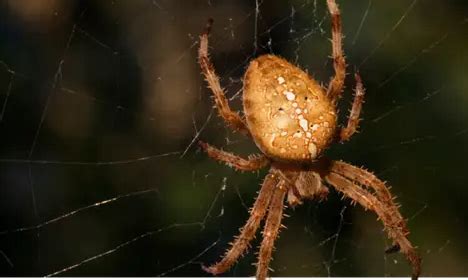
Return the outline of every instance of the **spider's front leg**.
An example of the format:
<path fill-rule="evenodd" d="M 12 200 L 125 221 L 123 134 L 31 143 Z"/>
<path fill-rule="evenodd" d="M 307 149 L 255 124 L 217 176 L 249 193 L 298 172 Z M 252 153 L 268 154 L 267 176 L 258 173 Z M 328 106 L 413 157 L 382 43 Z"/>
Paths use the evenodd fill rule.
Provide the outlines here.
<path fill-rule="evenodd" d="M 270 161 L 266 156 L 262 155 L 252 155 L 247 159 L 240 157 L 222 150 L 216 148 L 204 142 L 200 141 L 198 143 L 201 148 L 208 154 L 208 156 L 218 161 L 223 162 L 229 166 L 241 171 L 256 171 L 268 165 Z"/>
<path fill-rule="evenodd" d="M 398 205 L 395 203 L 392 195 L 384 182 L 378 178 L 372 173 L 362 168 L 357 167 L 345 162 L 341 161 L 333 161 L 331 165 L 330 170 L 341 175 L 354 182 L 373 191 L 378 200 L 387 205 L 391 212 L 394 219 L 398 221 L 404 221 L 399 224 L 404 232 L 409 232 L 402 216 L 398 209 Z M 396 252 L 400 251 L 399 245 L 395 244 L 394 246 L 389 248 L 386 252 L 393 252 L 396 248 Z"/>
<path fill-rule="evenodd" d="M 283 216 L 284 201 L 285 197 L 288 187 L 286 182 L 282 180 L 277 186 L 274 192 L 268 211 L 268 216 L 266 220 L 264 229 L 263 234 L 263 239 L 260 248 L 257 266 L 256 279 L 261 280 L 265 280 L 268 274 L 269 264 L 272 258 L 272 254 L 274 246 L 275 241 L 278 236 L 281 225 L 281 221 Z"/>
<path fill-rule="evenodd" d="M 331 171 L 339 174 L 354 182 L 356 182 L 360 185 L 368 188 L 374 191 L 377 198 L 382 202 L 386 203 L 389 207 L 393 209 L 392 211 L 396 213 L 396 217 L 400 220 L 403 220 L 403 218 L 399 212 L 397 207 L 389 190 L 383 181 L 378 178 L 370 172 L 362 168 L 357 167 L 345 162 L 341 161 L 332 161 L 330 168 Z"/>
<path fill-rule="evenodd" d="M 209 267 L 202 267 L 207 272 L 215 275 L 223 273 L 229 269 L 246 250 L 248 248 L 249 244 L 254 237 L 262 219 L 264 218 L 276 188 L 279 181 L 277 175 L 269 173 L 266 177 L 261 188 L 258 196 L 250 212 L 250 216 L 247 222 L 241 230 L 239 236 L 237 236 L 230 249 L 226 253 L 221 261 Z"/>
<path fill-rule="evenodd" d="M 354 201 L 358 203 L 366 209 L 369 209 L 375 212 L 383 223 L 385 229 L 392 240 L 399 246 L 400 250 L 406 257 L 411 264 L 413 269 L 412 278 L 417 279 L 420 274 L 421 259 L 415 249 L 407 238 L 409 231 L 407 230 L 406 223 L 401 216 L 397 208 L 389 207 L 389 204 L 378 199 L 378 198 L 340 174 L 331 171 L 325 178 L 326 182 L 336 188 L 340 192 Z"/>
<path fill-rule="evenodd" d="M 208 47 L 208 38 L 211 26 L 214 20 L 210 19 L 207 25 L 205 32 L 201 34 L 200 39 L 200 46 L 198 52 L 199 63 L 209 87 L 213 93 L 216 106 L 220 115 L 231 128 L 244 134 L 248 135 L 249 131 L 245 123 L 242 119 L 237 112 L 232 111 L 228 103 L 228 101 L 220 84 L 219 79 L 215 72 L 214 67 L 209 58 Z"/>

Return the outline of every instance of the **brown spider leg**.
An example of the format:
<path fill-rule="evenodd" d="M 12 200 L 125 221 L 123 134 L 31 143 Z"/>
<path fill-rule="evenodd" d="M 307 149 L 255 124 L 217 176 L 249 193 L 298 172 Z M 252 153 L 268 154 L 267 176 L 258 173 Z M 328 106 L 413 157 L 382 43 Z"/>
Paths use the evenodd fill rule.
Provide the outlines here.
<path fill-rule="evenodd" d="M 348 141 L 358 128 L 360 119 L 359 118 L 361 111 L 362 105 L 364 98 L 365 91 L 363 86 L 361 77 L 360 77 L 359 73 L 355 73 L 356 86 L 354 99 L 350 113 L 348 118 L 348 122 L 346 127 L 341 129 L 339 138 L 341 142 Z"/>
<path fill-rule="evenodd" d="M 208 38 L 211 26 L 214 20 L 210 19 L 207 25 L 205 32 L 202 33 L 200 37 L 200 45 L 198 53 L 199 63 L 201 68 L 209 87 L 213 93 L 216 106 L 220 115 L 231 128 L 244 134 L 249 134 L 249 131 L 246 125 L 238 113 L 232 111 L 228 103 L 228 101 L 220 84 L 219 79 L 215 72 L 214 67 L 209 58 L 208 47 Z"/>
<path fill-rule="evenodd" d="M 338 173 L 331 172 L 325 176 L 325 180 L 331 185 L 355 202 L 361 204 L 365 209 L 369 209 L 375 212 L 383 223 L 388 235 L 395 243 L 399 245 L 401 251 L 406 257 L 411 264 L 413 269 L 412 276 L 413 280 L 419 278 L 421 260 L 415 249 L 407 238 L 409 232 L 406 228 L 405 222 L 398 213 L 395 213 L 395 209 L 389 208 L 387 204 L 381 201 L 375 196 Z"/>
<path fill-rule="evenodd" d="M 364 186 L 373 190 L 380 201 L 387 204 L 387 205 L 391 210 L 394 214 L 394 218 L 403 222 L 401 223 L 401 227 L 404 231 L 409 232 L 405 221 L 398 209 L 398 205 L 394 201 L 394 199 L 385 183 L 378 178 L 373 174 L 366 170 L 352 165 L 342 161 L 333 161 L 330 170 L 334 172 L 344 176 L 349 179 L 356 182 L 360 185 Z M 386 250 L 390 252 L 396 252 L 400 251 L 399 246 L 393 246 Z"/>
<path fill-rule="evenodd" d="M 241 230 L 239 235 L 232 244 L 231 248 L 227 251 L 222 260 L 215 264 L 208 267 L 202 267 L 205 271 L 214 275 L 221 274 L 228 270 L 245 251 L 248 247 L 251 240 L 253 239 L 261 221 L 265 215 L 278 182 L 277 176 L 272 174 L 268 174 L 265 179 L 261 188 L 258 196 L 250 212 L 250 216 L 243 228 Z"/>
<path fill-rule="evenodd" d="M 271 259 L 274 243 L 278 235 L 281 224 L 283 213 L 284 201 L 287 189 L 286 190 L 285 182 L 281 181 L 278 185 L 273 195 L 268 211 L 268 216 L 266 220 L 265 225 L 263 232 L 263 239 L 260 248 L 259 255 L 259 259 L 257 265 L 256 279 L 262 280 L 267 278 L 268 272 L 269 267 L 268 266 L 272 258 Z"/>
<path fill-rule="evenodd" d="M 346 73 L 346 63 L 342 48 L 342 30 L 341 17 L 340 12 L 335 0 L 327 0 L 328 9 L 331 15 L 332 33 L 332 55 L 334 67 L 335 75 L 331 80 L 327 90 L 327 94 L 334 104 L 339 98 L 342 92 Z"/>
<path fill-rule="evenodd" d="M 330 170 L 343 176 L 351 180 L 356 182 L 361 185 L 373 189 L 375 193 L 379 200 L 385 203 L 395 211 L 398 219 L 403 220 L 402 216 L 398 211 L 398 207 L 394 202 L 393 198 L 388 188 L 383 181 L 382 181 L 373 174 L 365 169 L 359 168 L 348 163 L 341 161 L 333 161 L 330 167 Z"/>
<path fill-rule="evenodd" d="M 247 159 L 240 157 L 222 150 L 216 148 L 204 142 L 200 141 L 198 143 L 201 148 L 208 154 L 208 156 L 218 161 L 223 162 L 229 166 L 241 171 L 255 171 L 260 169 L 266 166 L 270 163 L 269 159 L 263 155 L 252 155 Z"/>

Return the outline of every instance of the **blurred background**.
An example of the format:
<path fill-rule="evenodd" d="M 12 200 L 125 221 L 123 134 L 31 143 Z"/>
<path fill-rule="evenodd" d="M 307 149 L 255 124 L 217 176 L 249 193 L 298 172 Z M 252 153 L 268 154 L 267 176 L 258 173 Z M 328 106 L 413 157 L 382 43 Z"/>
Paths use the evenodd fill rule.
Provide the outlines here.
<path fill-rule="evenodd" d="M 194 144 L 200 139 L 241 155 L 259 152 L 252 141 L 227 129 L 215 111 L 196 59 L 198 36 L 210 16 L 215 20 L 210 43 L 213 62 L 234 108 L 241 110 L 242 75 L 250 60 L 266 52 L 279 55 L 298 65 L 326 85 L 333 72 L 330 57 L 330 22 L 324 0 L 255 1 L 221 0 L 186 1 L 175 0 L 100 1 L 4 0 L 0 2 L 0 269 L 2 276 L 207 276 L 199 266 L 217 261 L 246 219 L 266 170 L 258 173 L 239 173 L 206 157 Z M 418 247 L 423 258 L 423 276 L 468 276 L 467 202 L 468 110 L 467 79 L 468 49 L 468 2 L 461 0 L 406 0 L 390 1 L 357 0 L 339 2 L 343 17 L 344 42 L 349 74 L 359 69 L 367 89 L 361 131 L 348 143 L 334 145 L 325 156 L 368 168 L 391 185 L 411 230 L 410 240 Z M 383 252 L 391 243 L 382 231 L 383 227 L 374 214 L 353 206 L 333 191 L 326 202 L 310 201 L 295 209 L 287 209 L 288 219 L 276 245 L 271 276 L 402 276 L 410 274 L 411 269 L 400 254 L 387 255 Z M 225 276 L 253 276 L 258 237 L 249 252 Z M 348 74 L 346 94 L 340 105 L 343 116 L 348 111 L 354 80 Z"/>

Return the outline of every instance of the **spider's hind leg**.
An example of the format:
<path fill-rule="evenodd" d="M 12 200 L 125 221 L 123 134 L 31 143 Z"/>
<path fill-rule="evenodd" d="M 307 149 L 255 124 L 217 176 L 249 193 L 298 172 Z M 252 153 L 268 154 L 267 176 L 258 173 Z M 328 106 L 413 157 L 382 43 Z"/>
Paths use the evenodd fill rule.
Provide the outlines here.
<path fill-rule="evenodd" d="M 213 93 L 216 106 L 220 115 L 231 128 L 244 134 L 249 134 L 249 131 L 244 121 L 237 112 L 232 111 L 228 103 L 228 101 L 222 88 L 220 84 L 219 77 L 216 75 L 214 67 L 210 60 L 209 56 L 208 47 L 208 38 L 211 27 L 213 21 L 211 18 L 208 22 L 206 29 L 200 36 L 200 46 L 198 52 L 198 57 L 201 68 L 209 87 Z"/>
<path fill-rule="evenodd" d="M 363 86 L 362 80 L 358 72 L 355 75 L 356 84 L 354 100 L 352 106 L 348 119 L 347 126 L 343 128 L 342 127 L 340 131 L 339 138 L 340 142 L 348 141 L 351 137 L 356 132 L 359 125 L 361 109 L 364 101 L 365 90 Z"/>
<path fill-rule="evenodd" d="M 335 1 L 336 0 L 327 0 L 328 9 L 331 15 L 332 31 L 332 55 L 335 74 L 330 82 L 327 90 L 327 94 L 331 100 L 335 103 L 340 97 L 343 90 L 344 83 L 346 72 L 346 63 L 342 47 L 342 29 L 341 16 L 340 11 Z"/>

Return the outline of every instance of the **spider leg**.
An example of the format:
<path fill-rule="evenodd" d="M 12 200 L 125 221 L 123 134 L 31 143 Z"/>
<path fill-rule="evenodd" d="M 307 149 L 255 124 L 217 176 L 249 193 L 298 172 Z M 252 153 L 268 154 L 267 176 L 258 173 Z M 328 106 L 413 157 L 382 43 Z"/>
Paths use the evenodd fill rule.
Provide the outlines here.
<path fill-rule="evenodd" d="M 408 230 L 406 224 L 398 209 L 398 205 L 394 201 L 394 199 L 388 188 L 383 181 L 378 178 L 372 173 L 362 168 L 357 167 L 342 161 L 333 161 L 332 165 L 330 170 L 343 176 L 357 183 L 362 186 L 372 189 L 377 197 L 381 202 L 386 203 L 393 213 L 396 219 L 403 221 L 401 225 L 403 230 L 408 233 Z M 389 253 L 394 251 L 397 252 L 400 250 L 399 246 L 393 246 L 388 249 Z"/>
<path fill-rule="evenodd" d="M 264 280 L 267 276 L 268 272 L 268 265 L 272 258 L 271 258 L 275 240 L 277 238 L 281 224 L 283 213 L 284 201 L 287 189 L 286 188 L 284 180 L 277 185 L 277 187 L 274 192 L 268 211 L 268 216 L 266 220 L 265 225 L 263 232 L 263 239 L 260 248 L 259 255 L 259 259 L 257 264 L 257 268 L 256 279 Z"/>
<path fill-rule="evenodd" d="M 250 212 L 250 216 L 243 228 L 241 230 L 239 235 L 232 244 L 231 248 L 227 251 L 222 260 L 215 264 L 208 267 L 202 267 L 205 271 L 214 275 L 220 274 L 228 270 L 247 249 L 251 240 L 253 239 L 262 219 L 263 219 L 265 215 L 278 182 L 277 176 L 272 174 L 268 174 L 265 179 L 261 188 L 258 196 Z"/>
<path fill-rule="evenodd" d="M 364 100 L 364 96 L 365 92 L 360 75 L 357 72 L 355 75 L 356 84 L 354 100 L 352 106 L 348 119 L 347 127 L 341 129 L 339 137 L 341 142 L 348 141 L 358 128 L 360 119 L 359 118 L 361 112 L 362 104 Z"/>
<path fill-rule="evenodd" d="M 382 181 L 373 174 L 365 169 L 359 168 L 348 163 L 341 161 L 333 161 L 330 168 L 331 171 L 339 174 L 363 186 L 373 189 L 376 195 L 381 202 L 385 203 L 396 211 L 397 216 L 400 220 L 404 220 L 398 210 L 398 206 L 394 203 L 393 198 L 388 188 L 383 181 Z"/>
<path fill-rule="evenodd" d="M 232 111 L 228 103 L 228 101 L 220 84 L 219 79 L 215 72 L 214 67 L 210 60 L 208 50 L 208 38 L 211 27 L 213 20 L 210 19 L 207 25 L 205 32 L 202 33 L 200 37 L 200 46 L 198 52 L 199 63 L 209 87 L 213 93 L 216 106 L 220 115 L 231 128 L 244 134 L 249 134 L 249 131 L 246 125 L 238 113 Z"/>
<path fill-rule="evenodd" d="M 335 75 L 330 82 L 327 90 L 327 94 L 331 100 L 335 103 L 339 98 L 342 92 L 346 73 L 346 63 L 342 48 L 342 28 L 340 11 L 335 1 L 336 0 L 327 0 L 328 9 L 331 15 L 332 33 L 332 55 L 334 67 Z"/>
<path fill-rule="evenodd" d="M 331 172 L 324 177 L 328 183 L 336 188 L 340 192 L 365 208 L 374 211 L 382 221 L 389 236 L 400 248 L 400 250 L 406 257 L 411 264 L 413 269 L 412 278 L 417 279 L 420 273 L 420 269 L 421 259 L 415 249 L 406 237 L 409 233 L 406 227 L 406 223 L 401 217 L 397 209 L 389 207 L 387 203 L 380 200 L 369 192 L 338 173 Z"/>
<path fill-rule="evenodd" d="M 200 141 L 198 143 L 201 148 L 208 154 L 208 156 L 218 161 L 223 162 L 229 166 L 241 171 L 255 171 L 267 166 L 270 162 L 268 158 L 262 155 L 252 155 L 247 159 L 240 157 L 222 150 L 216 148 L 204 142 Z"/>

